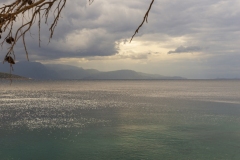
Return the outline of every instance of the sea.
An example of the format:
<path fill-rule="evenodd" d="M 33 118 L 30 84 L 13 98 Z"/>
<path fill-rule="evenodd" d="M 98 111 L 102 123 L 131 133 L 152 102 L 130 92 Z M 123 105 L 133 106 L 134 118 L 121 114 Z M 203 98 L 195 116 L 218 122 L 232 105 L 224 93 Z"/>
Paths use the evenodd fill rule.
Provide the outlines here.
<path fill-rule="evenodd" d="M 0 80 L 0 160 L 124 160 L 240 160 L 240 80 L 100 80 L 83 81 L 79 80 L 44 81 L 30 80 Z"/>

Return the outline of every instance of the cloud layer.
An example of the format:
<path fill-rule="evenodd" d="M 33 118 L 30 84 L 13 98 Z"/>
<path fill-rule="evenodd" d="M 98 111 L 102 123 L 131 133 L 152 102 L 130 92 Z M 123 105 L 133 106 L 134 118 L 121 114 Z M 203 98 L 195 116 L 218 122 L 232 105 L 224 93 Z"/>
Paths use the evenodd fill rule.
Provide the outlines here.
<path fill-rule="evenodd" d="M 50 44 L 48 44 L 49 33 L 48 28 L 50 26 L 43 25 L 41 33 L 42 44 L 41 48 L 38 48 L 37 28 L 32 28 L 33 37 L 27 36 L 27 42 L 30 53 L 30 60 L 35 61 L 57 63 L 72 63 L 73 58 L 76 64 L 90 68 L 98 66 L 101 70 L 102 63 L 108 64 L 109 68 L 113 68 L 114 63 L 120 69 L 127 66 L 131 69 L 139 69 L 139 71 L 144 71 L 153 73 L 173 75 L 180 75 L 192 78 L 208 78 L 213 77 L 211 73 L 218 74 L 213 76 L 222 77 L 240 77 L 240 23 L 239 19 L 240 15 L 240 1 L 236 0 L 227 1 L 225 0 L 203 0 L 199 1 L 193 0 L 159 0 L 155 2 L 148 18 L 149 22 L 142 27 L 130 45 L 128 42 L 135 30 L 141 22 L 146 11 L 151 1 L 127 0 L 108 0 L 94 1 L 93 5 L 88 5 L 86 0 L 69 0 L 63 13 Z M 19 60 L 26 59 L 22 45 L 19 43 L 15 50 L 20 54 L 16 55 Z M 190 66 L 189 60 L 194 62 L 195 66 Z M 181 70 L 176 69 L 181 65 Z M 160 69 L 162 66 L 166 70 Z M 81 60 L 84 59 L 84 64 Z"/>

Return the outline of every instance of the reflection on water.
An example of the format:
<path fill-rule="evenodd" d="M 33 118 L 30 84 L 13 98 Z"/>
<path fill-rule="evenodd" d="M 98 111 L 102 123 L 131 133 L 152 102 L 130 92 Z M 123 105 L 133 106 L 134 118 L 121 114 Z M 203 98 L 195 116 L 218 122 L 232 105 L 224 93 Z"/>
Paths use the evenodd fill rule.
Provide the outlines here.
<path fill-rule="evenodd" d="M 0 81 L 0 159 L 6 160 L 11 159 L 56 159 L 60 160 L 91 159 L 210 159 L 239 159 L 240 137 L 240 81 L 189 81 L 182 81 L 46 81 L 15 81 L 11 86 L 5 81 Z"/>

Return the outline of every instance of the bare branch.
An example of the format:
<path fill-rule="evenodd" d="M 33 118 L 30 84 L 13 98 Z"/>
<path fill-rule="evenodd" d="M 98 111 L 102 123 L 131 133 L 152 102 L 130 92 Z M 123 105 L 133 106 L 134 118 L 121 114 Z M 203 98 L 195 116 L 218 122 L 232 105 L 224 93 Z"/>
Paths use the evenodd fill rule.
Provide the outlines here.
<path fill-rule="evenodd" d="M 95 0 L 89 0 L 89 5 L 91 5 L 94 1 Z"/>
<path fill-rule="evenodd" d="M 3 61 L 7 61 L 12 66 L 15 59 L 14 47 L 21 37 L 25 51 L 27 59 L 29 60 L 26 42 L 25 41 L 25 36 L 27 32 L 31 34 L 30 30 L 36 21 L 38 26 L 39 46 L 40 47 L 41 38 L 40 37 L 41 22 L 43 18 L 47 25 L 51 12 L 54 17 L 49 29 L 50 33 L 49 40 L 53 37 L 54 31 L 56 27 L 62 11 L 66 4 L 66 0 L 14 0 L 14 2 L 10 4 L 0 7 L 0 40 L 3 32 L 4 34 L 3 41 L 0 43 L 2 47 L 4 43 L 8 43 L 10 45 Z M 141 28 L 145 21 L 147 22 L 149 12 L 151 9 L 154 0 L 152 1 L 144 17 L 142 22 L 137 29 L 132 37 L 130 43 L 134 37 L 139 30 Z M 21 25 L 17 28 L 13 28 L 17 26 L 16 23 L 17 19 L 21 21 Z M 88 0 L 90 6 L 94 1 L 93 0 Z M 28 18 L 25 17 L 26 13 L 28 16 Z M 16 29 L 16 31 L 13 30 Z"/>
<path fill-rule="evenodd" d="M 140 28 L 141 28 L 145 21 L 147 22 L 145 23 L 148 23 L 147 18 L 148 20 L 148 16 L 151 9 L 152 5 L 154 1 L 155 0 L 152 0 L 152 1 L 144 17 L 142 22 L 136 30 L 131 39 L 130 42 L 130 44 L 132 40 L 136 34 L 136 32 L 137 34 Z"/>
<path fill-rule="evenodd" d="M 50 12 L 53 8 L 55 3 L 58 3 L 54 10 L 53 15 L 56 15 L 49 29 L 50 31 L 50 35 L 49 39 L 52 38 L 54 31 L 60 16 L 62 10 L 66 4 L 66 0 L 14 0 L 16 1 L 8 5 L 4 5 L 4 6 L 0 8 L 0 36 L 5 31 L 6 35 L 1 44 L 2 47 L 5 42 L 9 44 L 10 44 L 10 46 L 7 53 L 5 57 L 13 57 L 13 55 L 15 60 L 14 51 L 14 47 L 19 39 L 22 37 L 22 39 L 26 54 L 28 60 L 28 53 L 25 40 L 25 36 L 27 32 L 30 32 L 30 30 L 34 23 L 38 20 L 39 36 L 39 47 L 40 45 L 40 38 L 41 18 L 43 17 L 45 18 L 45 22 L 46 24 L 49 17 Z M 13 26 L 15 26 L 16 20 L 19 16 L 20 20 L 21 18 L 22 24 L 16 31 L 14 35 L 12 32 L 13 32 Z M 29 18 L 28 19 L 24 18 L 26 13 L 28 13 Z"/>

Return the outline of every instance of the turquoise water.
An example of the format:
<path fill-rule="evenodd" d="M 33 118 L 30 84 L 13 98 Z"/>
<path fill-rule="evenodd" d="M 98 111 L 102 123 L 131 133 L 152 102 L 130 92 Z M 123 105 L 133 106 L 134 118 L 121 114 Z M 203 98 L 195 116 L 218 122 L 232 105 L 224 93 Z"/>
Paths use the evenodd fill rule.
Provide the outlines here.
<path fill-rule="evenodd" d="M 0 160 L 7 160 L 49 160 L 110 159 L 163 159 L 204 160 L 208 159 L 227 160 L 240 159 L 240 81 L 217 81 L 191 80 L 171 81 L 165 80 L 161 81 L 14 81 L 12 85 L 5 81 L 0 81 Z"/>

